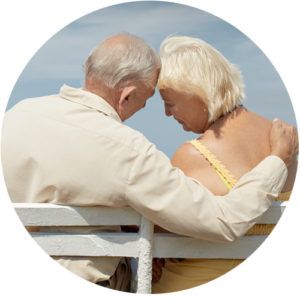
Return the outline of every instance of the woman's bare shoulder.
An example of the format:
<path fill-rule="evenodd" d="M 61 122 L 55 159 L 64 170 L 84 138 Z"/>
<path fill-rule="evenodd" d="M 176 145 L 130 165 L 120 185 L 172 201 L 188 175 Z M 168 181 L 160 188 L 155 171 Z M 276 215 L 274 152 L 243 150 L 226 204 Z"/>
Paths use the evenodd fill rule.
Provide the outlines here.
<path fill-rule="evenodd" d="M 172 165 L 179 168 L 188 176 L 192 176 L 194 172 L 198 172 L 199 170 L 210 166 L 209 162 L 204 158 L 204 157 L 192 144 L 188 143 L 185 143 L 179 147 L 174 154 L 171 160 Z"/>

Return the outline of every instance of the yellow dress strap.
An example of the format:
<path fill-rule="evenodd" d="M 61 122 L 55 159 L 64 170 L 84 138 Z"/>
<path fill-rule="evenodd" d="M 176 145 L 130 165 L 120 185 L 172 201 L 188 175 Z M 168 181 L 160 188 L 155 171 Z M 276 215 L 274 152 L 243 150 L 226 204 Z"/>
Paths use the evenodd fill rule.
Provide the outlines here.
<path fill-rule="evenodd" d="M 189 143 L 191 144 L 209 161 L 216 172 L 227 187 L 230 191 L 232 189 L 237 182 L 237 181 L 234 177 L 226 168 L 209 150 L 198 140 L 192 140 L 185 143 Z"/>

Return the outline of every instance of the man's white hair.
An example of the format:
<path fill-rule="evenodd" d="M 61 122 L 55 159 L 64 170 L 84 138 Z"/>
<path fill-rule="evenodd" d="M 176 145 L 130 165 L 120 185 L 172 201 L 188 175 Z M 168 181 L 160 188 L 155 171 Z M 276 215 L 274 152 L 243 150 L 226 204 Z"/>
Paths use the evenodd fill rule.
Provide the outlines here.
<path fill-rule="evenodd" d="M 160 69 L 161 63 L 158 53 L 148 43 L 141 39 L 128 33 L 115 35 L 106 39 L 93 49 L 83 66 L 86 73 L 86 77 L 91 75 L 95 76 L 106 86 L 112 89 L 117 89 L 122 88 L 129 84 L 134 82 L 138 84 L 142 84 L 148 87 L 156 88 L 153 85 L 153 80 L 157 75 L 156 71 Z"/>
<path fill-rule="evenodd" d="M 211 46 L 200 39 L 182 36 L 176 36 L 165 39 L 161 45 L 159 51 L 162 63 L 157 89 L 171 88 L 179 92 L 199 96 L 208 107 L 209 117 L 209 121 L 214 121 L 240 104 L 245 97 L 243 89 L 244 85 L 241 75 L 237 67 L 227 61 L 223 55 Z"/>

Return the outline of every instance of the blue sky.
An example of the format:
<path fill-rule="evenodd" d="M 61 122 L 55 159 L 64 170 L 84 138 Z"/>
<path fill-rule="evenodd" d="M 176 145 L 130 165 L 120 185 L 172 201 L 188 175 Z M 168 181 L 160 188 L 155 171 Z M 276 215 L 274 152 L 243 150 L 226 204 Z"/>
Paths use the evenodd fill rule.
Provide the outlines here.
<path fill-rule="evenodd" d="M 26 98 L 55 94 L 59 92 L 60 87 L 64 84 L 74 87 L 82 87 L 84 82 L 84 75 L 82 65 L 90 52 L 96 45 L 108 36 L 125 31 L 135 34 L 144 39 L 158 51 L 160 43 L 168 36 L 172 34 L 192 36 L 202 39 L 217 49 L 231 62 L 237 65 L 241 71 L 246 85 L 245 91 L 247 98 L 244 104 L 247 108 L 269 119 L 277 117 L 295 126 L 296 122 L 292 105 L 285 87 L 277 71 L 261 50 L 246 36 L 230 24 L 210 14 L 195 8 L 167 2 L 153 2 L 149 1 L 121 4 L 98 10 L 75 21 L 61 30 L 46 42 L 36 53 L 29 62 L 20 76 L 14 88 L 8 103 L 7 109 Z M 141 132 L 162 151 L 171 157 L 177 148 L 185 141 L 199 137 L 195 134 L 185 132 L 179 124 L 171 118 L 167 118 L 164 114 L 163 103 L 157 91 L 155 96 L 148 101 L 146 107 L 124 123 Z"/>

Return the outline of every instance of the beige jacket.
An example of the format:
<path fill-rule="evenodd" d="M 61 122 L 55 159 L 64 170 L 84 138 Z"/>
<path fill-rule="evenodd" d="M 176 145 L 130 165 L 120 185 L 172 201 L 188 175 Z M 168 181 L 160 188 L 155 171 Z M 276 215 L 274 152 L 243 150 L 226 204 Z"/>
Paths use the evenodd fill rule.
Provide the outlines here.
<path fill-rule="evenodd" d="M 101 205 L 118 207 L 128 205 L 165 229 L 180 234 L 213 241 L 232 241 L 241 237 L 257 222 L 281 191 L 287 176 L 287 169 L 282 160 L 274 156 L 268 157 L 249 173 L 243 176 L 236 186 L 225 196 L 215 196 L 196 180 L 185 176 L 182 171 L 171 166 L 169 159 L 140 133 L 124 125 L 116 112 L 106 101 L 94 94 L 82 90 L 63 86 L 59 95 L 23 100 L 5 114 L 2 136 L 2 165 L 7 188 L 12 202 L 45 202 L 64 205 L 85 206 Z M 65 258 L 58 261 L 82 277 L 94 282 L 109 279 L 119 262 L 119 258 L 97 258 L 91 259 Z M 118 231 L 118 226 L 110 229 Z"/>

